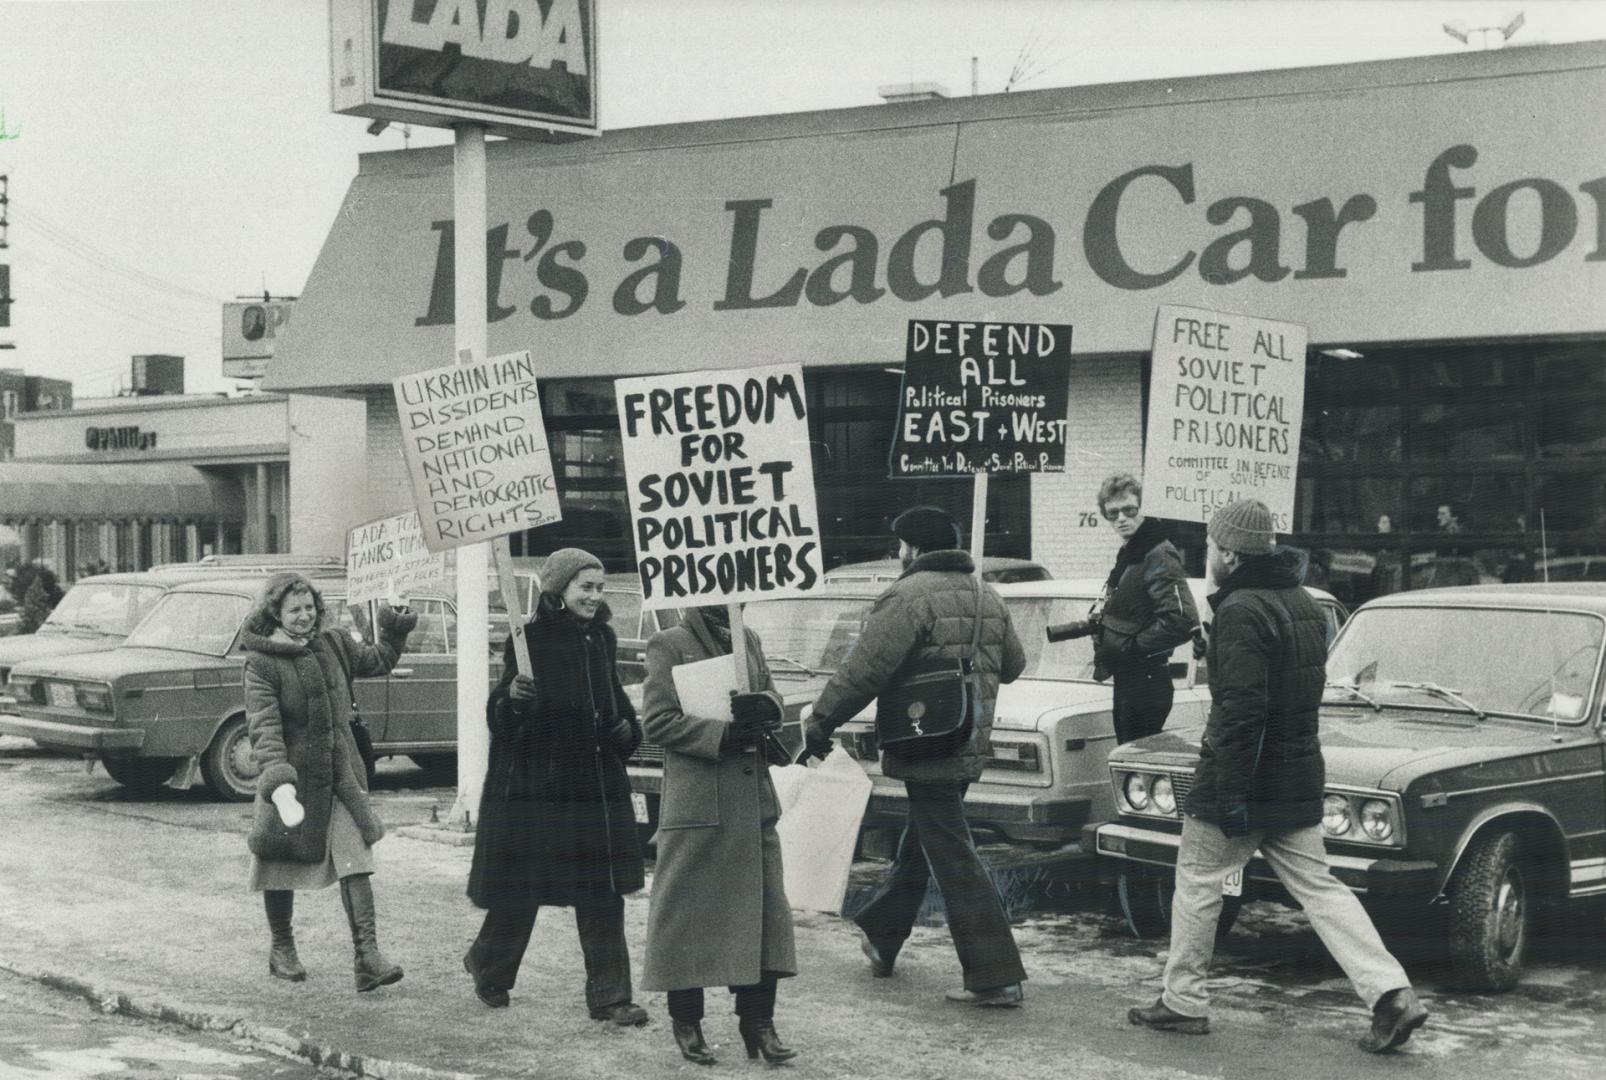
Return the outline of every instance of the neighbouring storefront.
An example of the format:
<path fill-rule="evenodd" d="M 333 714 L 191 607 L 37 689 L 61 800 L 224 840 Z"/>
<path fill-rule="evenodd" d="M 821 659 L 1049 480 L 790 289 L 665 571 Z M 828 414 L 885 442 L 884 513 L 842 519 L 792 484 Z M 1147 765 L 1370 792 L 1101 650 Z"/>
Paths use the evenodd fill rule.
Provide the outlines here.
<path fill-rule="evenodd" d="M 630 529 L 611 380 L 661 372 L 799 361 L 807 372 L 812 452 L 828 563 L 884 555 L 887 514 L 920 501 L 968 512 L 970 481 L 886 479 L 908 318 L 1073 323 L 1067 472 L 993 482 L 986 550 L 1041 560 L 1059 575 L 1103 575 L 1116 542 L 1096 513 L 1095 490 L 1105 473 L 1141 468 L 1149 350 L 1158 306 L 1178 303 L 1308 326 L 1307 389 L 1294 541 L 1313 551 L 1313 578 L 1351 601 L 1402 588 L 1467 581 L 1606 576 L 1606 43 L 1582 43 L 1327 67 L 1075 88 L 617 131 L 576 145 L 491 144 L 488 307 L 492 353 L 529 349 L 550 372 L 542 399 L 564 500 L 564 521 L 515 540 L 520 553 L 582 543 L 621 568 L 630 563 Z M 265 382 L 268 389 L 363 397 L 368 415 L 363 465 L 325 478 L 347 491 L 352 522 L 410 506 L 390 379 L 447 362 L 453 350 L 451 149 L 365 154 Z M 1202 526 L 1178 529 L 1195 570 L 1202 570 Z"/>

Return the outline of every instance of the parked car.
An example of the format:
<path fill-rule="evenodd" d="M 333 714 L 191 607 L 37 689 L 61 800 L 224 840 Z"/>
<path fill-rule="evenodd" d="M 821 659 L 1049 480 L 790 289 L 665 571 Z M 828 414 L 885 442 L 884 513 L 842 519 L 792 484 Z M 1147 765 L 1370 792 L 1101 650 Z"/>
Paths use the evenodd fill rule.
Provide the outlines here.
<path fill-rule="evenodd" d="M 244 801 L 254 796 L 256 772 L 246 732 L 239 628 L 261 587 L 261 573 L 237 570 L 170 585 L 125 640 L 106 651 L 19 663 L 11 677 L 17 715 L 0 715 L 0 734 L 21 735 L 45 747 L 97 757 L 115 780 L 134 789 L 205 785 L 222 798 Z M 443 778 L 456 776 L 456 607 L 447 595 L 425 591 L 408 598 L 420 621 L 408 637 L 408 647 L 388 676 L 355 681 L 356 699 L 379 756 L 404 755 Z M 621 636 L 621 675 L 638 701 L 644 671 L 642 635 L 675 613 L 641 613 L 639 595 L 622 589 L 609 597 L 619 610 L 615 625 Z M 346 605 L 343 575 L 311 573 L 339 625 L 359 638 L 372 641 L 372 605 Z M 499 662 L 491 662 L 487 690 L 500 674 Z M 646 802 L 640 801 L 637 815 L 646 820 Z"/>
<path fill-rule="evenodd" d="M 897 580 L 905 569 L 899 559 L 888 558 L 845 564 L 827 571 L 823 579 L 826 584 L 880 583 L 885 584 Z M 1040 564 L 1026 559 L 984 556 L 982 560 L 983 579 L 989 582 L 1002 583 L 1049 580 L 1052 576 L 1048 570 Z"/>
<path fill-rule="evenodd" d="M 1606 584 L 1535 584 L 1473 586 L 1401 593 L 1372 600 L 1357 610 L 1330 651 L 1320 727 L 1328 775 L 1322 825 L 1331 870 L 1372 908 L 1382 929 L 1438 932 L 1460 985 L 1483 990 L 1507 990 L 1519 980 L 1536 930 L 1578 899 L 1606 894 L 1606 826 L 1603 659 L 1606 654 Z M 1199 750 L 1199 729 L 1173 729 L 1118 749 L 1109 758 L 1109 784 L 1119 817 L 1090 831 L 1098 856 L 1114 862 L 1134 929 L 1143 935 L 1163 933 L 1185 802 Z M 1287 900 L 1266 864 L 1256 856 L 1243 874 L 1243 896 Z M 1222 922 L 1229 924 L 1242 898 L 1229 898 Z"/>
<path fill-rule="evenodd" d="M 36 632 L 0 641 L 0 711 L 15 705 L 7 685 L 11 669 L 20 663 L 52 657 L 102 651 L 116 647 L 167 590 L 180 583 L 212 577 L 245 574 L 261 574 L 288 567 L 310 570 L 339 564 L 337 560 L 272 555 L 210 556 L 194 563 L 161 564 L 148 571 L 112 573 L 83 578 L 71 586 Z"/>
<path fill-rule="evenodd" d="M 0 589 L 0 637 L 12 636 L 18 633 L 21 628 L 22 619 L 18 604 L 4 589 Z"/>

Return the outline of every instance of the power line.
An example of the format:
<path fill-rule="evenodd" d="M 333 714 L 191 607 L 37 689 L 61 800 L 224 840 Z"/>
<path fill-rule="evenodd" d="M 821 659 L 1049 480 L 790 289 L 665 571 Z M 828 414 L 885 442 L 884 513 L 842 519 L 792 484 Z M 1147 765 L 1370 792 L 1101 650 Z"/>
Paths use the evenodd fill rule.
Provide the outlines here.
<path fill-rule="evenodd" d="M 55 244 L 67 252 L 106 271 L 124 276 L 148 288 L 169 293 L 192 302 L 221 303 L 220 297 L 203 293 L 122 264 L 113 257 L 49 222 L 45 217 L 31 212 L 16 219 L 21 224 L 35 230 L 46 240 Z"/>

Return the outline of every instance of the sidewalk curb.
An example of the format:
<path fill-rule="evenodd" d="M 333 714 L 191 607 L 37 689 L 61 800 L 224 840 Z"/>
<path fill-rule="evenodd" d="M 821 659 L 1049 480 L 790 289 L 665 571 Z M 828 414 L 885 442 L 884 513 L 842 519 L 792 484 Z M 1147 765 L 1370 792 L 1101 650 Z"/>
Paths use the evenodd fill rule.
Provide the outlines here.
<path fill-rule="evenodd" d="M 98 986 L 74 976 L 28 967 L 0 956 L 0 970 L 33 981 L 57 991 L 80 997 L 103 1013 L 176 1024 L 193 1030 L 219 1033 L 283 1056 L 299 1058 L 317 1066 L 338 1069 L 356 1076 L 381 1080 L 483 1080 L 478 1074 L 446 1071 L 407 1062 L 386 1060 L 347 1052 L 243 1017 L 215 1011 L 203 1006 L 134 994 Z"/>

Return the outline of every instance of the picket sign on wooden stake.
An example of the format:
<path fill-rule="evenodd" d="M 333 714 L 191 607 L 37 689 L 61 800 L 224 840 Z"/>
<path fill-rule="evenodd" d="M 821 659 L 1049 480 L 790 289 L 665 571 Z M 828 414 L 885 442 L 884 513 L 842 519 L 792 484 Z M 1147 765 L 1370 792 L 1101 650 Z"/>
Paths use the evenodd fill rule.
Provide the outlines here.
<path fill-rule="evenodd" d="M 504 534 L 493 539 L 490 544 L 503 603 L 508 614 L 516 661 L 520 675 L 533 678 L 534 674 L 526 636 L 526 617 L 522 609 L 520 596 L 509 544 L 508 536 Z"/>
<path fill-rule="evenodd" d="M 735 665 L 736 686 L 739 693 L 746 694 L 752 690 L 747 660 L 748 646 L 743 619 L 742 603 L 731 602 L 727 604 L 732 638 L 732 654 Z"/>
<path fill-rule="evenodd" d="M 988 493 L 989 472 L 979 471 L 974 474 L 973 498 L 971 516 L 971 552 L 978 581 L 983 579 L 982 564 L 985 536 L 986 512 Z"/>

